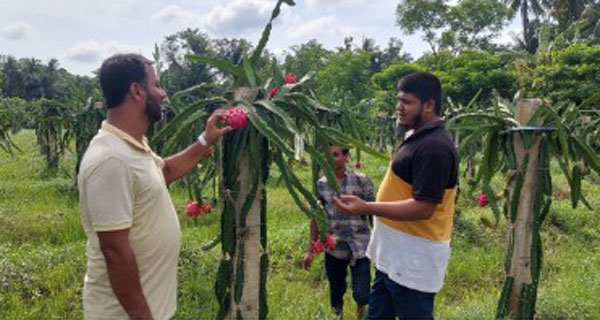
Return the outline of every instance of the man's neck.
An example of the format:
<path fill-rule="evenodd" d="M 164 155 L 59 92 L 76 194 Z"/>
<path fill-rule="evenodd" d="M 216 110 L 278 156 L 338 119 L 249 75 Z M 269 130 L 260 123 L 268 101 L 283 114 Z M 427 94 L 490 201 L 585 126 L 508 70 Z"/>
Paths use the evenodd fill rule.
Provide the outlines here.
<path fill-rule="evenodd" d="M 114 109 L 108 110 L 107 115 L 107 122 L 112 125 L 125 132 L 131 136 L 137 141 L 141 143 L 143 142 L 143 137 L 149 125 L 147 117 L 145 118 L 133 113 L 129 112 L 125 112 L 124 108 L 125 107 L 121 106 Z"/>
<path fill-rule="evenodd" d="M 410 129 L 413 129 L 415 133 L 416 132 L 424 128 L 428 127 L 437 122 L 441 119 L 440 118 L 439 116 L 434 116 L 428 119 L 423 119 L 423 121 L 417 126 L 413 128 Z"/>

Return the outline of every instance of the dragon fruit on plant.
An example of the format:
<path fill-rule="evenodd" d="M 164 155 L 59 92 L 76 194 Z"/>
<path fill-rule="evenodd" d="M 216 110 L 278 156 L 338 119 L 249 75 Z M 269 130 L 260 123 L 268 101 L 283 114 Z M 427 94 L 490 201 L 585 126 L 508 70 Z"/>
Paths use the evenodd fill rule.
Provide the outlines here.
<path fill-rule="evenodd" d="M 248 119 L 246 111 L 242 108 L 240 107 L 236 107 L 238 108 L 228 108 L 227 111 L 225 123 L 233 128 L 238 129 L 246 127 L 248 123 Z"/>
<path fill-rule="evenodd" d="M 201 215 L 203 211 L 202 210 L 201 205 L 200 207 L 196 201 L 187 200 L 186 210 L 186 214 L 191 218 L 195 218 Z"/>

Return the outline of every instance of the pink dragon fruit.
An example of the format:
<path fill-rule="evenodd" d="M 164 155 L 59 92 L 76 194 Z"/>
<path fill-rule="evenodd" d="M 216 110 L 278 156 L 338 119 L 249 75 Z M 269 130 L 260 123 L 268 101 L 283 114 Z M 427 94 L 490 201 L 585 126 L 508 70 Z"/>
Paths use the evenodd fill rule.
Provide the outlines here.
<path fill-rule="evenodd" d="M 326 240 L 324 246 L 326 250 L 331 250 L 335 249 L 337 242 L 337 241 L 334 235 L 330 234 L 328 236 L 327 234 Z"/>
<path fill-rule="evenodd" d="M 326 250 L 323 244 L 320 240 L 317 240 L 312 242 L 312 250 L 316 253 L 320 253 Z"/>
<path fill-rule="evenodd" d="M 279 91 L 280 90 L 276 87 L 274 87 L 269 93 L 269 97 L 272 98 L 276 96 L 277 96 L 277 95 Z"/>
<path fill-rule="evenodd" d="M 481 193 L 479 196 L 478 201 L 478 205 L 480 208 L 486 206 L 489 202 L 489 201 L 485 193 Z"/>
<path fill-rule="evenodd" d="M 201 215 L 202 211 L 202 208 L 198 204 L 196 201 L 189 200 L 187 201 L 186 210 L 186 214 L 191 218 L 195 218 Z"/>
<path fill-rule="evenodd" d="M 284 84 L 291 84 L 297 82 L 297 78 L 292 74 L 287 74 L 284 78 Z"/>
<path fill-rule="evenodd" d="M 228 108 L 227 110 L 225 123 L 233 128 L 237 129 L 246 127 L 248 123 L 248 119 L 246 111 L 242 108 L 240 107 L 236 107 L 238 108 Z"/>

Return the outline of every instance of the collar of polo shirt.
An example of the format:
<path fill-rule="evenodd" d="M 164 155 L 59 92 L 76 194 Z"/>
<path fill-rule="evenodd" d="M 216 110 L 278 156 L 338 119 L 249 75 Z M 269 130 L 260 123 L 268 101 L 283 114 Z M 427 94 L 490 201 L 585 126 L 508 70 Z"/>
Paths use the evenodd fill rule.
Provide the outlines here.
<path fill-rule="evenodd" d="M 106 121 L 102 122 L 101 130 L 107 131 L 112 133 L 116 135 L 120 138 L 126 141 L 135 147 L 145 152 L 152 152 L 148 144 L 148 140 L 144 135 L 143 139 L 143 143 L 141 143 L 135 139 L 130 135 L 124 131 L 110 124 Z"/>

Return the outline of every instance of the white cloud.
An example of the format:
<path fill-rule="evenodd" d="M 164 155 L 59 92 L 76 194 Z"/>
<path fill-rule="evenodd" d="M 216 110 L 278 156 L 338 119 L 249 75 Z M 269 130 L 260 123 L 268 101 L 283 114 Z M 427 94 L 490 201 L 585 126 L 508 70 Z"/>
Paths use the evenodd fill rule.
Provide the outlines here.
<path fill-rule="evenodd" d="M 365 2 L 365 0 L 309 0 L 307 1 L 309 5 L 309 6 L 314 8 L 315 7 L 329 6 L 333 6 L 341 4 L 354 4 L 362 2 Z"/>
<path fill-rule="evenodd" d="M 89 41 L 80 43 L 66 50 L 63 56 L 67 59 L 72 61 L 85 63 L 98 62 L 107 57 L 113 54 L 120 53 L 142 53 L 141 49 L 127 44 L 116 42 L 110 42 L 102 43 L 95 41 Z"/>
<path fill-rule="evenodd" d="M 279 62 L 283 62 L 285 59 L 285 58 L 289 53 L 289 51 L 285 49 L 279 48 L 275 48 L 274 50 L 273 48 L 271 52 Z"/>
<path fill-rule="evenodd" d="M 176 5 L 170 5 L 158 11 L 152 15 L 153 19 L 158 21 L 167 22 L 175 21 L 182 22 L 180 21 L 186 22 L 195 20 L 197 17 L 193 12 L 183 9 Z"/>
<path fill-rule="evenodd" d="M 244 33 L 248 31 L 262 28 L 270 18 L 270 14 L 273 8 L 273 2 L 264 0 L 237 0 L 223 6 L 221 5 L 215 7 L 207 14 L 202 18 L 205 22 L 205 28 L 216 34 Z M 281 8 L 285 11 L 285 5 Z"/>
<path fill-rule="evenodd" d="M 256 45 L 263 28 L 268 21 L 276 0 L 195 0 L 173 1 L 114 0 L 96 1 L 66 0 L 53 1 L 43 0 L 32 0 L 20 1 L 0 0 L 0 52 L 20 57 L 58 58 L 68 71 L 88 74 L 99 66 L 99 62 L 115 51 L 114 47 L 126 49 L 120 51 L 142 52 L 150 56 L 155 43 L 161 43 L 165 37 L 189 27 L 198 28 L 213 38 L 244 38 Z M 399 0 L 296 0 L 297 5 L 293 7 L 282 5 L 282 12 L 275 22 L 267 48 L 278 56 L 284 56 L 280 49 L 286 49 L 314 38 L 329 49 L 343 44 L 343 38 L 350 35 L 354 36 L 356 42 L 364 36 L 376 37 L 379 45 L 384 46 L 390 36 L 402 37 L 401 31 L 396 27 L 394 13 Z M 31 26 L 22 28 L 6 28 L 14 22 L 25 22 Z M 416 47 L 407 41 L 405 46 L 408 50 Z M 25 40 L 15 41 L 10 39 L 24 37 Z M 411 50 L 414 56 L 418 56 L 419 52 Z M 423 43 L 417 38 L 417 44 Z"/>
<path fill-rule="evenodd" d="M 26 38 L 33 31 L 33 27 L 28 24 L 21 22 L 17 22 L 0 29 L 0 35 L 5 38 L 11 40 L 18 40 Z"/>
<path fill-rule="evenodd" d="M 317 36 L 320 38 L 327 36 L 337 37 L 342 38 L 351 34 L 352 34 L 352 30 L 347 27 L 343 27 L 337 18 L 333 16 L 326 16 L 294 26 L 289 28 L 289 34 L 292 38 L 300 40 L 315 38 Z"/>
<path fill-rule="evenodd" d="M 513 44 L 515 41 L 515 37 L 518 36 L 516 33 L 510 30 L 506 30 L 497 35 L 493 40 L 493 42 L 497 44 Z"/>

